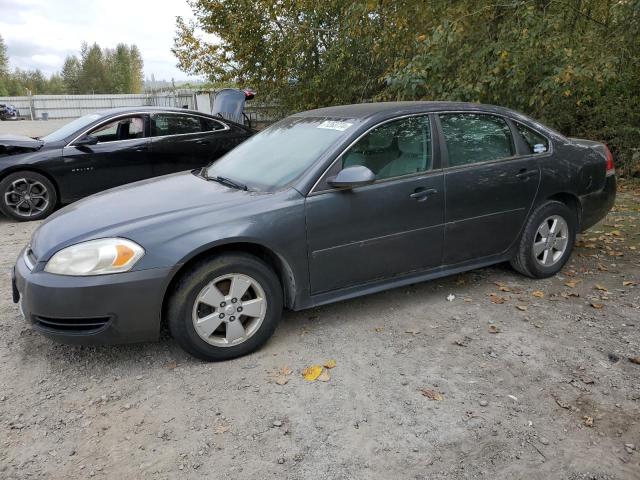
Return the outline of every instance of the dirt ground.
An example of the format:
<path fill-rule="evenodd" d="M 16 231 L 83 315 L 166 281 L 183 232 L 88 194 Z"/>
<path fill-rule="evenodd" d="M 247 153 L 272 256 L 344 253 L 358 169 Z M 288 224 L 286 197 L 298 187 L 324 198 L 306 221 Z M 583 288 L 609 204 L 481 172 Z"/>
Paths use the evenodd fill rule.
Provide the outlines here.
<path fill-rule="evenodd" d="M 169 337 L 157 343 L 115 347 L 83 348 L 58 344 L 39 336 L 23 321 L 11 299 L 9 270 L 37 223 L 16 224 L 0 218 L 0 386 L 0 479 L 78 479 L 82 478 L 219 479 L 640 479 L 640 366 L 629 359 L 640 356 L 640 189 L 627 188 L 606 220 L 581 236 L 571 261 L 557 277 L 539 281 L 528 279 L 501 265 L 302 312 L 287 312 L 273 339 L 258 353 L 226 363 L 205 364 L 184 354 Z M 333 360 L 337 363 L 327 382 L 304 380 L 301 369 Z"/>

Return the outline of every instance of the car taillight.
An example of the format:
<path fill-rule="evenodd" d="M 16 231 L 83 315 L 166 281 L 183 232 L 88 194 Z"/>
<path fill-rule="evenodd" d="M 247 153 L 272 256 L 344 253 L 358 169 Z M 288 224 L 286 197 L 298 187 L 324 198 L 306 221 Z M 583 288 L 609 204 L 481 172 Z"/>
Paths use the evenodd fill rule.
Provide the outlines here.
<path fill-rule="evenodd" d="M 613 156 L 611 152 L 607 146 L 605 146 L 606 160 L 606 176 L 610 176 L 615 174 L 615 168 Z"/>

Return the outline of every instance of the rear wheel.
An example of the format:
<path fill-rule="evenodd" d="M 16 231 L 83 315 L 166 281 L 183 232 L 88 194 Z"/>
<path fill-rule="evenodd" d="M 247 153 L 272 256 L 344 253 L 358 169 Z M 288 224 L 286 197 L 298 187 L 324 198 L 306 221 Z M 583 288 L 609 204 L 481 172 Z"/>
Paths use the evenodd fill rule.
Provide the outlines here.
<path fill-rule="evenodd" d="M 0 182 L 0 210 L 10 218 L 21 221 L 39 220 L 45 218 L 54 210 L 57 203 L 57 195 L 53 184 L 44 176 L 35 172 L 27 171 L 11 173 Z"/>
<path fill-rule="evenodd" d="M 241 253 L 223 255 L 199 263 L 183 275 L 177 283 L 170 298 L 167 311 L 170 331 L 182 348 L 194 356 L 207 361 L 225 360 L 248 354 L 263 345 L 273 333 L 282 313 L 282 289 L 275 273 L 265 264 L 253 256 Z"/>
<path fill-rule="evenodd" d="M 547 201 L 534 211 L 529 218 L 523 232 L 518 248 L 511 262 L 513 268 L 525 275 L 535 278 L 544 278 L 555 275 L 564 265 L 570 256 L 575 240 L 577 222 L 576 213 L 562 202 L 554 201 Z"/>

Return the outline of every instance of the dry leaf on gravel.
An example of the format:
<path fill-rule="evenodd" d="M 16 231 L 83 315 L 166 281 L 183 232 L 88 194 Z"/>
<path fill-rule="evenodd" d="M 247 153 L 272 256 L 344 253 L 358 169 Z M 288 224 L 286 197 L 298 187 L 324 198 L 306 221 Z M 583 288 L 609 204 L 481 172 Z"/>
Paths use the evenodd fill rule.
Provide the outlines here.
<path fill-rule="evenodd" d="M 302 374 L 305 380 L 310 381 L 314 381 L 318 379 L 318 378 L 321 374 L 324 368 L 320 365 L 312 365 L 312 366 L 305 368 L 302 372 Z"/>
<path fill-rule="evenodd" d="M 608 289 L 605 287 L 599 284 L 595 284 L 594 287 L 594 289 L 601 291 L 608 292 Z"/>
<path fill-rule="evenodd" d="M 440 401 L 444 399 L 444 398 L 443 394 L 435 390 L 426 388 L 420 390 L 421 394 L 429 399 L 433 401 Z"/>
<path fill-rule="evenodd" d="M 231 428 L 232 427 L 228 424 L 220 424 L 215 426 L 214 431 L 215 434 L 222 434 L 228 432 Z"/>
<path fill-rule="evenodd" d="M 276 371 L 273 375 L 274 381 L 277 384 L 282 386 L 288 383 L 289 377 L 292 373 L 292 369 L 287 366 L 284 366 Z"/>
<path fill-rule="evenodd" d="M 597 267 L 599 271 L 608 271 L 608 268 L 605 266 L 601 264 L 597 264 L 599 265 Z"/>
<path fill-rule="evenodd" d="M 164 365 L 165 368 L 171 370 L 175 369 L 177 366 L 177 362 L 175 361 L 170 361 Z"/>
<path fill-rule="evenodd" d="M 505 298 L 495 294 L 496 293 L 492 293 L 489 295 L 492 303 L 497 304 L 501 304 L 505 303 L 506 299 Z"/>
<path fill-rule="evenodd" d="M 516 308 L 521 311 L 527 311 L 528 309 L 528 307 L 523 305 L 516 305 Z"/>
<path fill-rule="evenodd" d="M 412 329 L 408 329 L 404 332 L 407 333 L 414 335 L 414 336 L 419 334 L 420 332 L 420 330 L 413 328 Z"/>
<path fill-rule="evenodd" d="M 635 356 L 637 357 L 630 357 L 629 360 L 632 363 L 640 365 L 640 356 Z"/>
<path fill-rule="evenodd" d="M 468 344 L 471 340 L 471 338 L 465 336 L 464 338 L 460 339 L 455 339 L 453 343 L 458 346 L 464 347 L 468 346 Z"/>
<path fill-rule="evenodd" d="M 634 286 L 638 285 L 638 283 L 634 281 L 623 281 L 623 286 Z"/>
<path fill-rule="evenodd" d="M 533 291 L 532 294 L 535 297 L 540 298 L 544 298 L 545 295 L 544 292 L 537 290 L 535 291 Z"/>
<path fill-rule="evenodd" d="M 337 364 L 338 363 L 334 360 L 332 359 L 327 361 L 322 365 L 326 368 L 329 369 L 335 368 Z"/>
<path fill-rule="evenodd" d="M 496 326 L 494 325 L 490 325 L 488 329 L 488 332 L 494 334 L 496 334 L 500 332 L 500 329 Z"/>
<path fill-rule="evenodd" d="M 595 309 L 600 309 L 604 308 L 604 304 L 600 303 L 597 303 L 593 302 L 589 304 Z"/>
<path fill-rule="evenodd" d="M 565 286 L 572 288 L 575 288 L 577 285 L 578 284 L 582 282 L 582 280 L 578 279 L 574 279 L 576 280 L 570 280 L 566 282 L 565 281 Z"/>
<path fill-rule="evenodd" d="M 378 333 L 380 333 L 384 331 L 384 327 L 375 327 L 375 331 Z"/>
<path fill-rule="evenodd" d="M 330 380 L 331 376 L 331 375 L 329 371 L 330 370 L 324 369 L 317 379 L 322 382 L 327 382 Z"/>
<path fill-rule="evenodd" d="M 562 400 L 555 396 L 553 396 L 554 399 L 557 405 L 564 409 L 570 409 L 570 405 L 565 402 L 562 401 Z"/>
<path fill-rule="evenodd" d="M 594 422 L 593 417 L 587 416 L 585 416 L 583 417 L 584 425 L 588 427 L 592 427 Z"/>

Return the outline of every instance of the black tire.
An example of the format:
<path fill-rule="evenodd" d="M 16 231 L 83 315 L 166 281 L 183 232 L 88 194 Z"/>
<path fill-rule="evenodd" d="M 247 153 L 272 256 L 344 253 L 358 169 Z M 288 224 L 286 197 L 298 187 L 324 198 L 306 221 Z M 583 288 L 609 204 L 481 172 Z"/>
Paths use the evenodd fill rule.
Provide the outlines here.
<path fill-rule="evenodd" d="M 547 201 L 541 205 L 531 214 L 526 223 L 516 251 L 510 263 L 515 270 L 527 276 L 534 278 L 546 278 L 554 275 L 560 271 L 570 257 L 575 241 L 577 226 L 577 213 L 560 201 Z M 538 227 L 550 216 L 558 216 L 565 220 L 568 227 L 568 236 L 566 249 L 558 260 L 550 266 L 545 266 L 535 259 L 533 245 L 537 235 Z"/>
<path fill-rule="evenodd" d="M 57 206 L 58 199 L 55 187 L 48 178 L 38 173 L 30 171 L 21 171 L 10 174 L 0 181 L 0 211 L 6 216 L 19 221 L 29 221 L 40 220 L 50 215 Z M 34 193 L 38 195 L 38 199 L 30 198 Z M 26 199 L 20 195 L 27 195 Z M 22 198 L 22 204 L 19 203 Z"/>
<path fill-rule="evenodd" d="M 282 314 L 283 304 L 282 288 L 278 278 L 270 267 L 254 256 L 240 252 L 225 254 L 198 262 L 179 278 L 171 292 L 166 311 L 170 332 L 179 345 L 190 354 L 205 361 L 222 361 L 242 356 L 254 351 L 263 345 L 272 335 Z M 195 302 L 202 290 L 216 278 L 232 274 L 247 275 L 257 282 L 264 292 L 266 300 L 266 312 L 264 318 L 252 335 L 237 345 L 219 346 L 208 343 L 197 333 L 192 316 Z M 240 316 L 235 321 L 240 321 Z"/>

